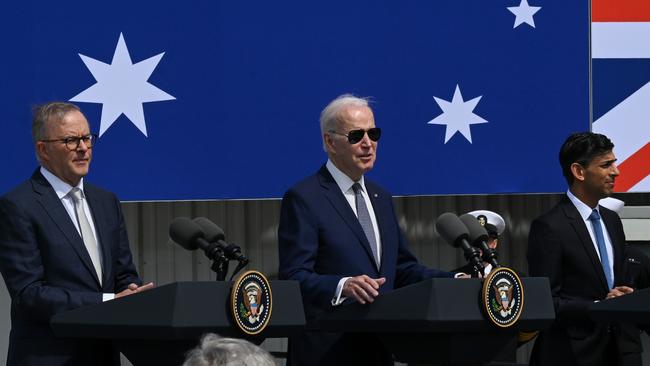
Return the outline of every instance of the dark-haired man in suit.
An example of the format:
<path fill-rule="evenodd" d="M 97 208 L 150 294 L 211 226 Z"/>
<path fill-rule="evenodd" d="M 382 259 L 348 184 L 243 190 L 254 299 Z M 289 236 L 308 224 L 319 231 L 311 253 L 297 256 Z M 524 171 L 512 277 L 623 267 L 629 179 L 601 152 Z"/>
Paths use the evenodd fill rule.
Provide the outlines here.
<path fill-rule="evenodd" d="M 316 174 L 298 183 L 285 194 L 282 203 L 279 231 L 280 278 L 300 281 L 307 321 L 310 325 L 325 313 L 330 312 L 345 301 L 356 301 L 363 304 L 372 303 L 380 293 L 433 277 L 453 277 L 451 273 L 427 268 L 419 264 L 408 249 L 406 240 L 398 225 L 390 193 L 364 178 L 364 174 L 373 168 L 381 130 L 375 125 L 374 116 L 366 100 L 350 95 L 342 95 L 334 100 L 322 111 L 320 121 L 324 148 L 329 158 Z M 292 365 L 392 365 L 392 355 L 371 334 L 356 335 L 310 331 L 301 336 L 290 339 L 288 362 Z"/>
<path fill-rule="evenodd" d="M 36 155 L 40 165 L 31 178 L 0 198 L 0 268 L 11 297 L 11 328 L 7 364 L 24 366 L 87 365 L 119 365 L 119 354 L 105 341 L 55 338 L 49 325 L 50 318 L 57 313 L 136 293 L 152 287 L 151 283 L 143 286 L 133 263 L 119 201 L 113 194 L 84 182 L 83 177 L 87 174 L 97 136 L 91 134 L 87 120 L 77 106 L 67 103 L 53 102 L 36 108 L 32 125 L 32 132 Z"/>
<path fill-rule="evenodd" d="M 530 275 L 549 278 L 556 315 L 556 319 L 550 329 L 542 331 L 536 341 L 531 357 L 531 365 L 604 365 L 641 365 L 639 333 L 637 329 L 621 323 L 595 323 L 588 318 L 587 309 L 592 303 L 630 294 L 634 290 L 626 285 L 625 272 L 625 238 L 621 221 L 616 213 L 598 204 L 599 200 L 612 194 L 616 178 L 619 174 L 613 150 L 614 144 L 604 135 L 588 132 L 571 134 L 560 148 L 559 158 L 563 173 L 569 185 L 568 193 L 556 206 L 532 222 L 529 236 L 528 259 Z"/>

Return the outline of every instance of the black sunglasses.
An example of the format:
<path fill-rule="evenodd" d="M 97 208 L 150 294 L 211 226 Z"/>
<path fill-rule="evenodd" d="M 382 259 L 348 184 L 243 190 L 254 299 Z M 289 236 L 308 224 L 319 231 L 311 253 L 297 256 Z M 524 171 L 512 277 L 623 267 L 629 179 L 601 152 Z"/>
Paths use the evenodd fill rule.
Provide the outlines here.
<path fill-rule="evenodd" d="M 367 133 L 370 140 L 376 143 L 380 139 L 381 135 L 381 128 L 376 127 L 366 130 L 362 129 L 354 130 L 349 131 L 347 134 L 340 133 L 333 130 L 328 131 L 331 133 L 347 137 L 349 144 L 357 144 L 363 139 L 365 134 Z"/>

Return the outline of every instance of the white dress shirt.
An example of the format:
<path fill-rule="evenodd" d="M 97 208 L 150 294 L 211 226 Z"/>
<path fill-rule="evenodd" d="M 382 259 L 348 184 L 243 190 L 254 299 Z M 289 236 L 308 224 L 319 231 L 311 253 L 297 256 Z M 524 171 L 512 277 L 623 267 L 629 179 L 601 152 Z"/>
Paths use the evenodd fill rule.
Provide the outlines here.
<path fill-rule="evenodd" d="M 81 233 L 74 206 L 74 199 L 68 194 L 74 187 L 65 182 L 41 165 L 40 172 L 50 184 L 63 205 L 78 233 L 81 237 Z M 82 202 L 87 219 L 91 227 L 93 235 L 99 248 L 101 247 L 101 243 L 97 234 L 90 208 L 87 202 L 83 188 L 83 177 L 76 187 L 80 189 L 83 195 Z M 105 301 L 114 299 L 114 294 L 110 293 L 103 293 L 102 300 Z M 101 248 L 99 253 L 102 262 L 103 261 Z"/>
<path fill-rule="evenodd" d="M 339 169 L 329 160 L 326 162 L 326 167 L 334 179 L 354 213 L 358 216 L 355 201 L 355 194 L 352 187 L 356 182 L 354 181 Z M 362 188 L 361 193 L 368 209 L 368 210 L 375 235 L 377 246 L 377 263 L 381 266 L 381 239 L 375 213 L 364 182 L 364 177 L 362 176 L 358 182 Z M 350 277 L 344 277 L 338 283 L 332 302 L 334 306 L 341 304 L 346 298 L 341 296 L 343 285 Z"/>
<path fill-rule="evenodd" d="M 586 226 L 592 241 L 592 243 L 600 260 L 601 256 L 599 251 L 594 229 L 592 222 L 589 219 L 593 209 L 588 206 L 579 199 L 568 189 L 567 195 L 578 211 Z M 609 269 L 612 280 L 614 279 L 613 268 L 614 259 L 613 252 L 613 247 L 611 241 L 611 239 L 604 222 L 601 218 L 601 225 L 603 229 L 603 235 L 605 242 L 606 249 L 609 260 Z M 598 205 L 595 209 L 600 213 Z"/>

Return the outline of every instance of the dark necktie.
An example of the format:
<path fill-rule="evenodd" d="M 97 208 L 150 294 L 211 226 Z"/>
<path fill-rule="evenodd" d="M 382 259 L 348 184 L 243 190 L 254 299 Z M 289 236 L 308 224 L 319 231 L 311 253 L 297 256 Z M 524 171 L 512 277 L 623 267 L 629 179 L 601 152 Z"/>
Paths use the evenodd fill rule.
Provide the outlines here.
<path fill-rule="evenodd" d="M 362 194 L 362 190 L 359 183 L 354 183 L 353 187 L 352 187 L 355 194 L 355 201 L 358 219 L 371 247 L 372 253 L 378 268 L 379 268 L 379 260 L 377 247 L 377 243 L 369 212 Z"/>
<path fill-rule="evenodd" d="M 591 214 L 588 219 L 592 222 L 600 256 L 601 260 L 601 264 L 603 268 L 609 289 L 613 289 L 613 282 L 612 275 L 610 269 L 609 260 L 606 248 L 603 231 L 601 223 L 601 218 L 598 211 L 594 208 Z"/>

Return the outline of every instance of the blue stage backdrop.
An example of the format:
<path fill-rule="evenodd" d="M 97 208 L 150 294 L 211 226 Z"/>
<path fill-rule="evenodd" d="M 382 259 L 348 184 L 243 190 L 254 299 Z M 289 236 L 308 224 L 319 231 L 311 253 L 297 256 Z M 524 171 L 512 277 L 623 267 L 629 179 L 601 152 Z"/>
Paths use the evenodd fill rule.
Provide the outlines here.
<path fill-rule="evenodd" d="M 337 1 L 118 1 L 12 2 L 3 6 L 0 24 L 3 42 L 0 70 L 1 133 L 0 193 L 4 193 L 30 175 L 36 166 L 30 134 L 31 106 L 51 100 L 72 100 L 82 108 L 99 138 L 88 180 L 116 192 L 122 200 L 171 200 L 281 197 L 287 188 L 325 163 L 318 121 L 320 111 L 332 98 L 347 92 L 372 97 L 377 125 L 383 129 L 376 166 L 369 176 L 397 195 L 558 192 L 565 189 L 557 159 L 558 148 L 570 132 L 589 130 L 589 14 L 587 1 L 547 2 L 539 0 Z"/>

